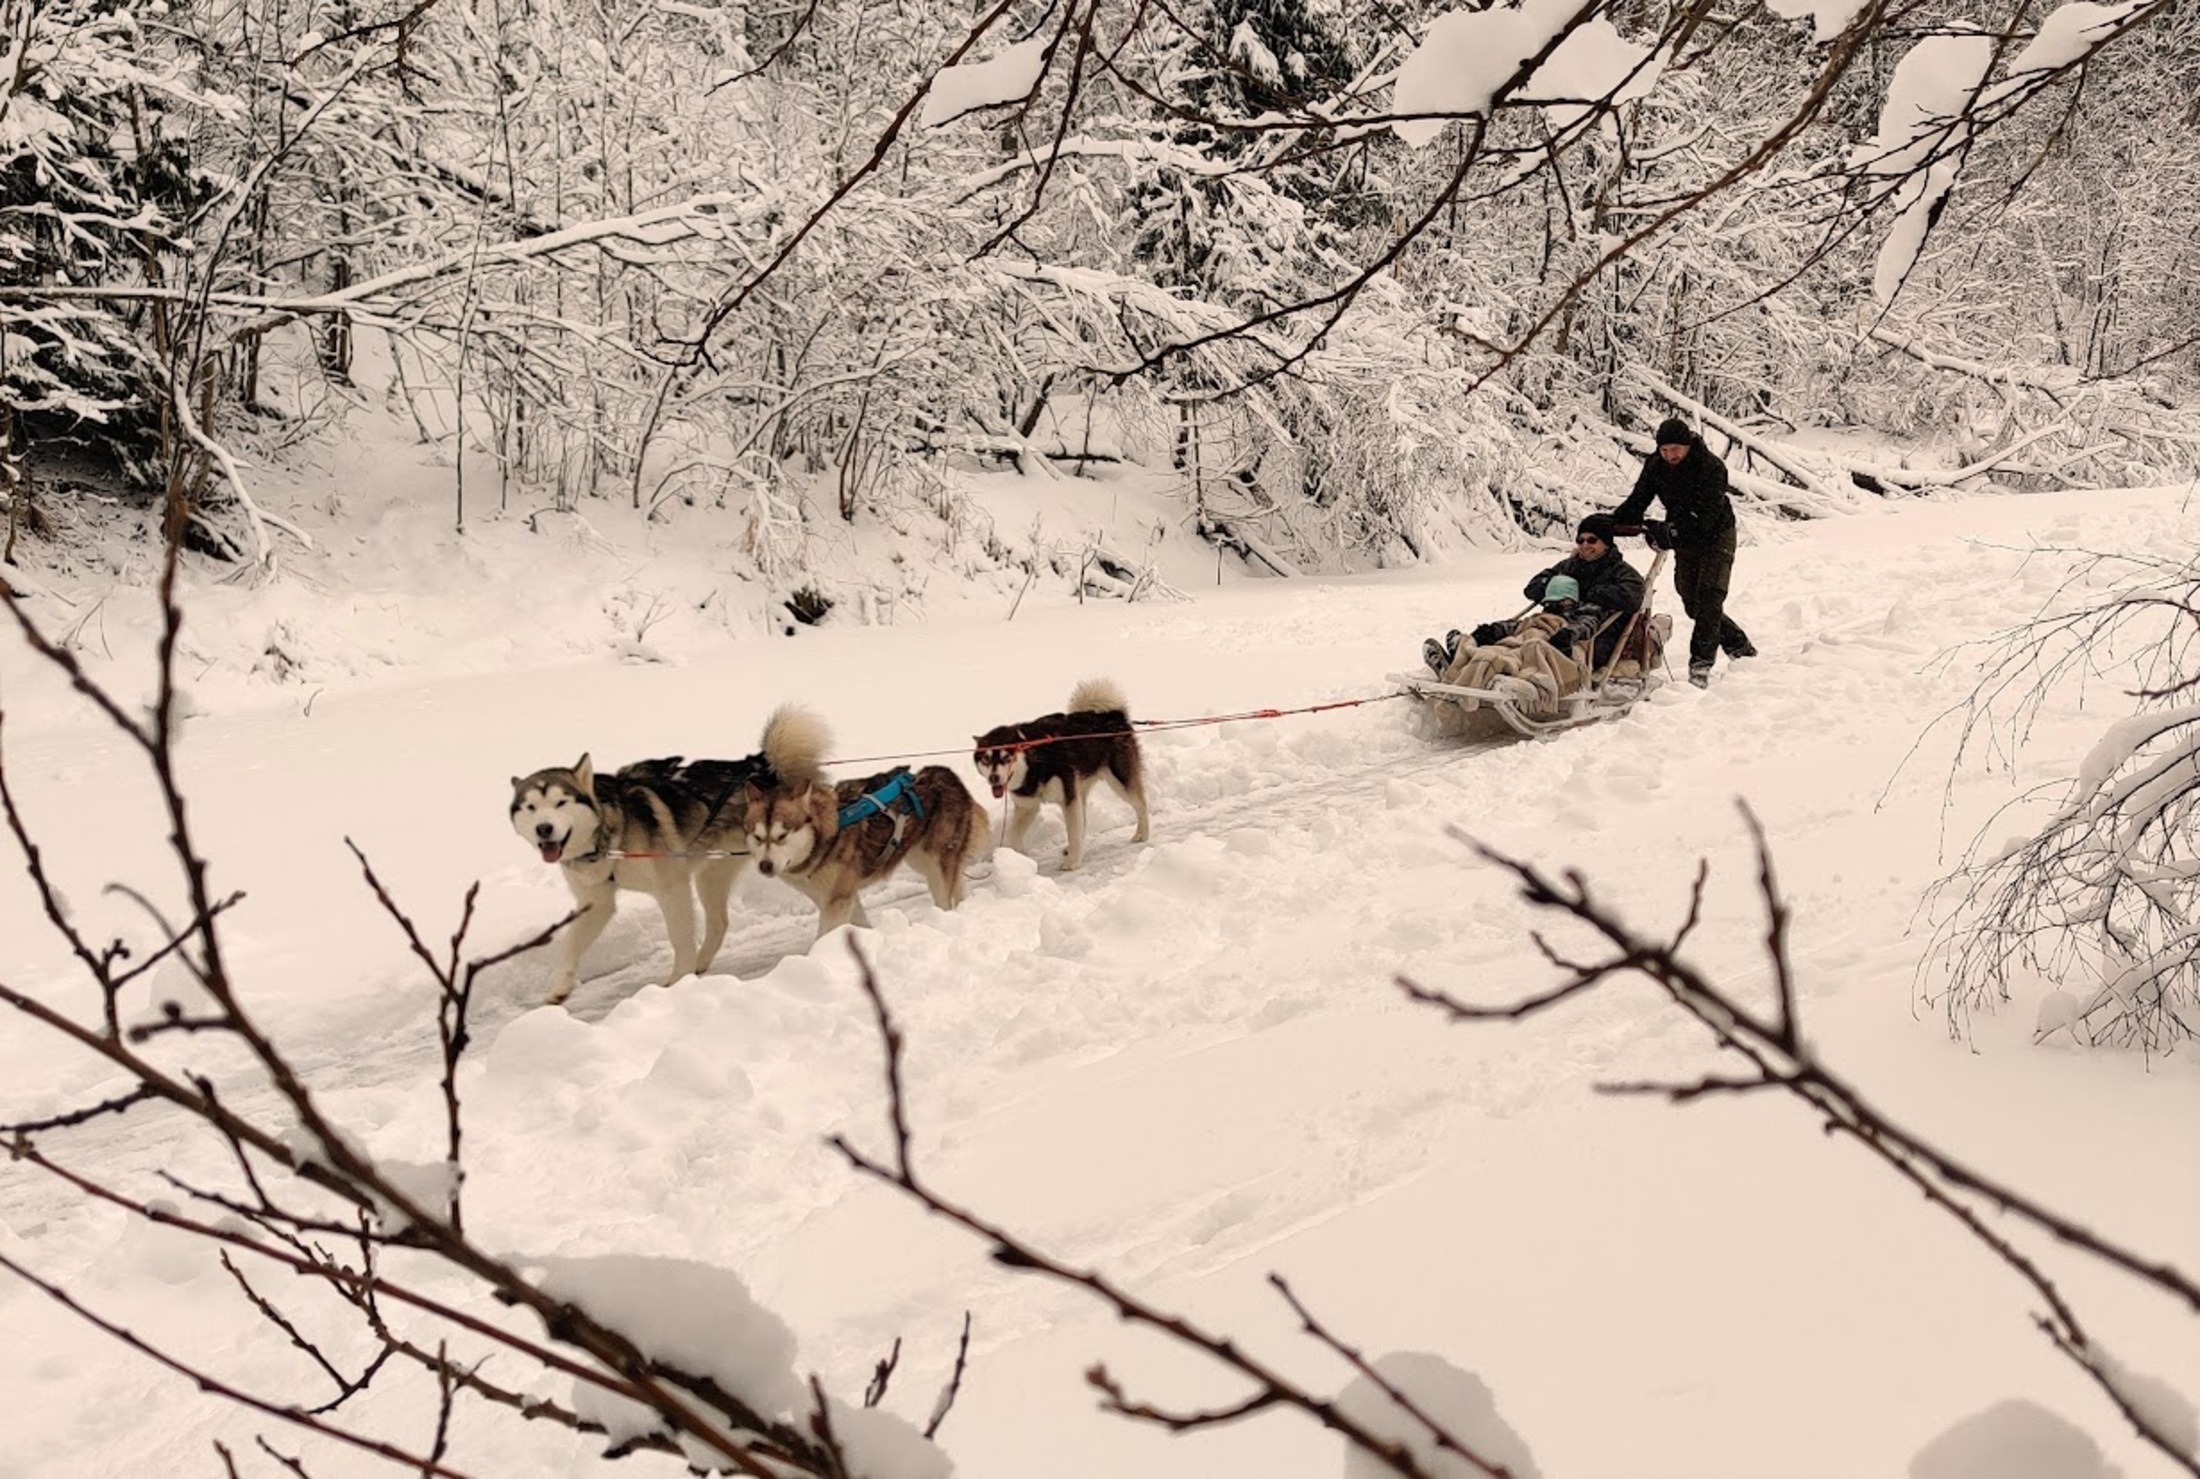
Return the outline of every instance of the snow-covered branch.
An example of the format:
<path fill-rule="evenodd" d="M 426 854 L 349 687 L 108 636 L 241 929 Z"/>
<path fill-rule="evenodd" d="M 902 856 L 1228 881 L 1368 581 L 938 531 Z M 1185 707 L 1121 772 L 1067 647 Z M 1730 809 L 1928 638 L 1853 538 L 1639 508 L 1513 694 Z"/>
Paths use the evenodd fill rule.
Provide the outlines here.
<path fill-rule="evenodd" d="M 1944 1001 L 1953 1027 L 1966 1012 L 2008 997 L 2013 975 L 2040 972 L 2061 986 L 2040 1006 L 2039 1032 L 2068 1031 L 2091 1040 L 2130 1041 L 2159 1052 L 2200 1035 L 2200 855 L 2192 844 L 2192 823 L 2200 814 L 2200 708 L 2189 701 L 2200 678 L 2200 569 L 2172 561 L 2092 556 L 2076 560 L 2065 589 L 2086 593 L 2074 609 L 2053 613 L 1987 643 L 1978 684 L 1964 704 L 1942 718 L 1958 725 L 1958 755 L 1983 743 L 2014 751 L 2044 697 L 2063 686 L 2111 675 L 2144 706 L 2106 728 L 2066 784 L 2014 804 L 2020 814 L 2047 800 L 2055 803 L 2006 841 L 1974 843 L 1963 867 L 1935 887 L 1934 901 L 1942 906 L 1934 953 L 1948 975 Z M 2106 600 L 2092 594 L 2092 583 L 2107 578 L 2117 587 Z M 2068 990 L 2086 978 L 2097 984 L 2089 993 Z"/>

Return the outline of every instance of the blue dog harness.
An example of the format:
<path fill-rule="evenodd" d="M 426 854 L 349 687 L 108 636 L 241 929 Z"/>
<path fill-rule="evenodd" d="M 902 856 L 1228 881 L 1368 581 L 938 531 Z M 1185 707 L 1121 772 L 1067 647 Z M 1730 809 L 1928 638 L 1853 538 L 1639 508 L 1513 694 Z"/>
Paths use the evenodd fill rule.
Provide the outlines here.
<path fill-rule="evenodd" d="M 924 814 L 911 771 L 905 768 L 896 771 L 879 787 L 841 808 L 837 820 L 838 828 L 845 830 L 875 815 L 885 815 L 898 807 L 922 821 Z M 899 842 L 907 816 L 894 816 L 895 840 Z"/>

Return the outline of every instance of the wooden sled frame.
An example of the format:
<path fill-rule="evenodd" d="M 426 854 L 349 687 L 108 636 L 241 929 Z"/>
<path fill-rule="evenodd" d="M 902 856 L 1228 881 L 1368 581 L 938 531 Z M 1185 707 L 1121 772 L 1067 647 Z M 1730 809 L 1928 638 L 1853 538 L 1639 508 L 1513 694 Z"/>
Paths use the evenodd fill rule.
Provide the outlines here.
<path fill-rule="evenodd" d="M 1471 701 L 1472 708 L 1493 711 L 1506 725 L 1523 736 L 1540 738 L 1625 715 L 1652 684 L 1648 677 L 1611 680 L 1593 687 L 1588 686 L 1555 700 L 1558 712 L 1550 717 L 1538 717 L 1523 710 L 1518 692 L 1466 687 L 1406 674 L 1389 674 L 1387 678 L 1413 697 Z M 1541 700 L 1535 707 L 1546 707 Z"/>
<path fill-rule="evenodd" d="M 1669 552 L 1658 550 L 1644 582 L 1644 601 L 1629 617 L 1610 663 L 1575 692 L 1550 700 L 1533 700 L 1536 708 L 1556 707 L 1557 712 L 1548 718 L 1525 713 L 1518 690 L 1481 689 L 1446 683 L 1439 679 L 1408 674 L 1385 675 L 1404 692 L 1418 698 L 1440 698 L 1460 702 L 1466 709 L 1492 711 L 1509 727 L 1524 737 L 1547 738 L 1571 729 L 1624 716 L 1656 682 L 1654 674 L 1646 668 L 1631 676 L 1617 676 L 1614 672 L 1637 627 L 1650 621 L 1652 594 Z"/>

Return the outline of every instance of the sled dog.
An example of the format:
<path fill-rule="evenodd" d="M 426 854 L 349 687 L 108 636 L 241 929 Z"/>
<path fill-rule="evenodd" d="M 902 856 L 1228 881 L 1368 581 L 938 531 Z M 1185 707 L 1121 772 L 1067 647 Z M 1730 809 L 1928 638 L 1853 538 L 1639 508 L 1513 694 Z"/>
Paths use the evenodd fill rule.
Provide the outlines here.
<path fill-rule="evenodd" d="M 741 824 L 745 786 L 758 781 L 795 785 L 818 778 L 828 738 L 822 722 L 803 709 L 783 705 L 766 721 L 759 752 L 738 760 L 663 758 L 635 762 L 606 777 L 596 774 L 586 754 L 571 767 L 552 767 L 512 780 L 511 822 L 516 833 L 548 863 L 560 866 L 580 913 L 563 934 L 546 1001 L 563 1002 L 576 986 L 581 960 L 615 913 L 618 889 L 648 892 L 659 904 L 673 953 L 666 985 L 708 967 L 724 940 L 730 893 L 747 861 Z M 702 913 L 702 938 L 696 941 L 697 903 Z"/>
<path fill-rule="evenodd" d="M 1061 806 L 1067 835 L 1063 864 L 1065 872 L 1082 866 L 1087 832 L 1087 798 L 1096 781 L 1106 781 L 1136 812 L 1135 843 L 1148 840 L 1151 818 L 1144 786 L 1142 756 L 1121 691 L 1108 680 L 1088 680 L 1076 685 L 1067 712 L 1047 714 L 1027 722 L 999 726 L 976 737 L 973 762 L 996 798 L 1009 795 L 1012 807 L 1004 841 L 1012 850 L 1025 851 L 1024 840 L 1046 801 Z"/>
<path fill-rule="evenodd" d="M 819 908 L 818 938 L 843 924 L 869 925 L 858 891 L 865 885 L 888 878 L 905 860 L 923 876 L 938 907 L 952 910 L 965 896 L 964 866 L 987 852 L 987 823 L 975 799 L 958 776 L 946 767 L 928 766 L 913 772 L 905 768 L 839 784 L 802 781 L 770 787 L 751 783 L 746 790 L 745 828 L 750 854 L 761 874 L 781 879 L 809 897 Z"/>

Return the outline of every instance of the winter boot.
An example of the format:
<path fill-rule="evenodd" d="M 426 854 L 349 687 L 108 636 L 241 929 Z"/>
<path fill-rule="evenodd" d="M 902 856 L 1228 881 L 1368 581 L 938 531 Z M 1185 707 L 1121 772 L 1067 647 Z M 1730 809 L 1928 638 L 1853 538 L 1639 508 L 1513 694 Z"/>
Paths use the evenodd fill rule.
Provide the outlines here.
<path fill-rule="evenodd" d="M 1424 662 L 1435 676 L 1441 677 L 1450 665 L 1451 656 L 1442 643 L 1432 637 L 1424 641 L 1423 652 Z"/>
<path fill-rule="evenodd" d="M 1731 642 L 1724 645 L 1724 652 L 1732 659 L 1755 658 L 1759 651 L 1745 634 L 1738 633 Z"/>
<path fill-rule="evenodd" d="M 1713 665 L 1710 660 L 1692 660 L 1689 666 L 1689 683 L 1698 688 L 1707 688 Z"/>

